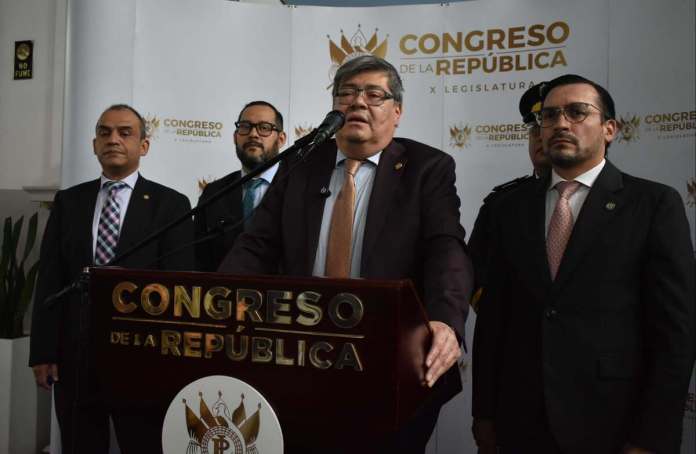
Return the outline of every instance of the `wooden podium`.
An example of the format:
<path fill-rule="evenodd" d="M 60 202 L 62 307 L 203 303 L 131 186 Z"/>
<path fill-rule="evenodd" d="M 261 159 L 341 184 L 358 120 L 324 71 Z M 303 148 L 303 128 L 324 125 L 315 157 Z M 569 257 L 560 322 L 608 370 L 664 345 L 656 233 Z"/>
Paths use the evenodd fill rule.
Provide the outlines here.
<path fill-rule="evenodd" d="M 88 354 L 96 368 L 103 394 L 111 405 L 148 411 L 152 414 L 150 431 L 161 431 L 163 417 L 172 399 L 186 384 L 208 375 L 228 375 L 247 382 L 265 396 L 280 420 L 286 446 L 330 446 L 337 441 L 359 437 L 364 440 L 383 437 L 401 427 L 433 393 L 424 384 L 424 361 L 431 335 L 424 310 L 409 280 L 386 281 L 274 276 L 237 276 L 213 273 L 158 272 L 109 268 L 90 269 L 89 287 L 91 338 Z M 452 376 L 447 373 L 437 382 L 445 387 Z"/>

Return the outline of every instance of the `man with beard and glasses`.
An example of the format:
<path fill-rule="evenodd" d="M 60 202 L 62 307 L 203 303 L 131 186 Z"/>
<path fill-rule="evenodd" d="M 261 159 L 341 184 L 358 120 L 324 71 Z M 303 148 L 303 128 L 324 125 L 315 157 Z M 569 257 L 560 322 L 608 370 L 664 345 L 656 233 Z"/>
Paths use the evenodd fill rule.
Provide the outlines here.
<path fill-rule="evenodd" d="M 232 247 L 236 238 L 247 226 L 255 209 L 265 194 L 278 169 L 277 164 L 241 187 L 229 192 L 224 196 L 202 210 L 195 217 L 196 238 L 200 238 L 217 233 L 218 235 L 197 245 L 196 250 L 197 268 L 201 271 L 215 271 L 227 253 Z M 244 106 L 239 115 L 234 136 L 236 152 L 243 168 L 207 185 L 199 198 L 199 206 L 222 188 L 234 182 L 276 156 L 286 141 L 286 135 L 283 129 L 283 116 L 272 104 L 265 101 L 253 101 Z"/>
<path fill-rule="evenodd" d="M 464 250 L 464 230 L 460 223 L 460 201 L 455 189 L 455 162 L 448 154 L 416 141 L 393 137 L 402 115 L 403 89 L 401 79 L 394 67 L 385 60 L 369 55 L 353 58 L 338 69 L 333 80 L 332 107 L 345 113 L 345 123 L 333 139 L 323 144 L 302 162 L 281 165 L 279 176 L 269 190 L 250 226 L 240 237 L 220 267 L 220 271 L 241 274 L 276 274 L 338 278 L 387 279 L 411 279 L 430 319 L 433 341 L 423 365 L 425 385 L 434 388 L 431 397 L 401 429 L 378 440 L 364 440 L 359 436 L 334 441 L 334 446 L 289 446 L 286 452 L 377 452 L 422 453 L 435 426 L 441 406 L 462 388 L 456 361 L 459 357 L 473 278 L 472 266 Z M 369 412 L 370 408 L 351 408 L 352 413 Z"/>
<path fill-rule="evenodd" d="M 693 249 L 683 200 L 674 188 L 623 173 L 606 158 L 606 149 L 618 132 L 613 99 L 603 87 L 578 75 L 563 75 L 544 86 L 542 108 L 537 115 L 544 151 L 548 156 L 553 170 L 536 182 L 514 191 L 497 203 L 490 243 L 492 247 L 487 286 L 479 307 L 473 347 L 473 399 L 474 433 L 481 453 L 623 454 L 678 453 L 685 402 L 695 354 L 696 322 Z"/>

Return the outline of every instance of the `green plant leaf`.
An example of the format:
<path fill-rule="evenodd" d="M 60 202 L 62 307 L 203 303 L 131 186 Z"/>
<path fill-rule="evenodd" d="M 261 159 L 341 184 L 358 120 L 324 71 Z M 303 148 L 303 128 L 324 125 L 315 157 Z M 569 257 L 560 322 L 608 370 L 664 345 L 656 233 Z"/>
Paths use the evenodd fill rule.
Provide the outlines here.
<path fill-rule="evenodd" d="M 34 213 L 31 217 L 29 221 L 24 251 L 23 254 L 22 263 L 26 260 L 34 246 L 37 234 L 38 213 Z"/>

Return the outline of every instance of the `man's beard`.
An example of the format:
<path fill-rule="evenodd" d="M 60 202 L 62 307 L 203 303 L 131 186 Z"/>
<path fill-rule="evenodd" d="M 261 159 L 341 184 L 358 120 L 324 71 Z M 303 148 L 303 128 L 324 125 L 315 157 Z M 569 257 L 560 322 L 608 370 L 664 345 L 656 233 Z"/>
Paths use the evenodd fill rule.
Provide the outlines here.
<path fill-rule="evenodd" d="M 269 160 L 276 156 L 278 153 L 278 141 L 276 141 L 267 149 L 259 142 L 247 142 L 242 149 L 236 144 L 236 153 L 244 168 L 249 171 L 253 171 Z M 261 154 L 252 156 L 247 153 L 244 148 L 248 148 L 251 146 L 255 146 L 263 150 Z"/>

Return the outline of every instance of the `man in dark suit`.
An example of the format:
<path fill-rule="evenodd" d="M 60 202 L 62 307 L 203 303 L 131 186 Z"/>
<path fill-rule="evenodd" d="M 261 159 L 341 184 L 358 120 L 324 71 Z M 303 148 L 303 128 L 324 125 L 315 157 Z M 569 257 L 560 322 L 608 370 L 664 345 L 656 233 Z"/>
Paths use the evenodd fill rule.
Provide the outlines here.
<path fill-rule="evenodd" d="M 99 265 L 114 265 L 132 268 L 179 270 L 193 269 L 194 255 L 190 249 L 159 259 L 163 255 L 193 240 L 193 228 L 191 220 L 182 224 L 133 254 L 115 263 L 113 259 L 150 234 L 189 210 L 190 204 L 184 195 L 140 176 L 138 170 L 140 157 L 146 155 L 149 149 L 144 120 L 134 109 L 126 105 L 113 105 L 102 114 L 97 122 L 93 148 L 102 169 L 101 178 L 57 192 L 42 242 L 38 282 L 32 322 L 30 361 L 38 385 L 47 389 L 53 388 L 64 453 L 108 453 L 109 433 L 108 417 L 111 412 L 121 448 L 124 453 L 157 452 L 161 450 L 159 432 L 141 434 L 143 416 L 139 411 L 126 415 L 107 407 L 102 398 L 92 365 L 85 361 L 89 337 L 105 333 L 83 334 L 81 295 L 73 294 L 47 305 L 47 298 L 74 282 L 84 267 Z"/>
<path fill-rule="evenodd" d="M 390 442 L 382 452 L 423 452 L 437 419 L 440 406 L 462 388 L 455 362 L 460 355 L 459 340 L 463 338 L 467 307 L 473 279 L 471 265 L 464 251 L 464 232 L 459 220 L 459 199 L 456 193 L 453 159 L 445 153 L 415 141 L 393 137 L 402 110 L 402 85 L 398 74 L 392 65 L 374 56 L 360 56 L 343 65 L 335 75 L 333 89 L 334 108 L 346 113 L 346 122 L 336 135 L 336 139 L 321 146 L 307 160 L 292 164 L 290 173 L 283 165 L 248 229 L 241 236 L 219 269 L 224 272 L 273 274 L 280 268 L 283 274 L 376 279 L 412 279 L 428 313 L 434 340 L 425 362 L 427 386 L 434 386 L 442 374 L 448 373 L 439 382 L 451 385 Z"/>
<path fill-rule="evenodd" d="M 541 108 L 541 94 L 545 81 L 532 86 L 523 94 L 519 102 L 519 110 L 528 132 L 528 152 L 533 168 L 533 173 L 496 186 L 489 195 L 485 197 L 474 224 L 468 243 L 468 251 L 474 265 L 476 290 L 472 299 L 472 306 L 478 311 L 478 302 L 484 290 L 491 247 L 489 242 L 493 221 L 495 207 L 499 200 L 515 189 L 523 185 L 532 184 L 539 178 L 549 171 L 550 165 L 548 158 L 543 152 L 540 133 L 540 128 L 537 123 L 535 115 Z"/>
<path fill-rule="evenodd" d="M 490 281 L 480 305 L 474 341 L 473 394 L 474 432 L 481 452 L 496 452 L 497 444 L 503 453 L 678 453 L 685 399 L 694 359 L 695 331 L 694 261 L 688 222 L 680 195 L 670 187 L 624 174 L 606 159 L 606 149 L 617 133 L 613 99 L 603 87 L 579 76 L 565 74 L 545 86 L 543 107 L 538 115 L 544 149 L 553 165 L 551 174 L 508 195 L 496 208 Z"/>
<path fill-rule="evenodd" d="M 195 230 L 197 239 L 216 234 L 209 240 L 199 243 L 196 248 L 197 269 L 201 271 L 215 271 L 234 244 L 235 239 L 243 230 L 254 210 L 259 204 L 278 169 L 277 164 L 246 184 L 244 188 L 239 187 L 199 211 L 195 218 Z M 199 199 L 199 206 L 223 188 L 238 180 L 262 164 L 275 157 L 286 141 L 286 135 L 283 129 L 283 116 L 272 104 L 265 101 L 253 101 L 244 106 L 238 117 L 234 138 L 237 156 L 242 164 L 242 169 L 208 184 L 204 189 Z"/>

